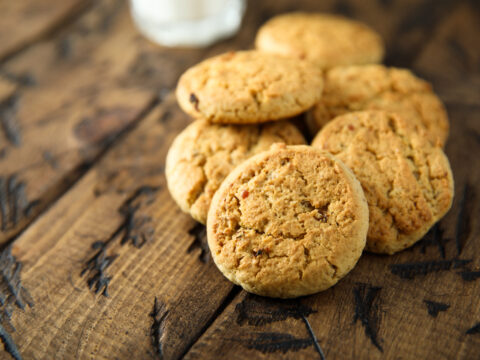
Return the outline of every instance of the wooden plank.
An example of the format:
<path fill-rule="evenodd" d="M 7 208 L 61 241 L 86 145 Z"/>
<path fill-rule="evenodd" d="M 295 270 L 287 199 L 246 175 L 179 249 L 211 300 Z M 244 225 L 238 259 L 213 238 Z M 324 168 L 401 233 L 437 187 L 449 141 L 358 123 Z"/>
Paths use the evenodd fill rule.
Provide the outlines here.
<path fill-rule="evenodd" d="M 7 79 L 1 78 L 0 79 L 0 99 L 6 99 L 12 96 L 14 93 L 17 87 L 17 85 L 13 82 Z"/>
<path fill-rule="evenodd" d="M 167 49 L 150 44 L 133 28 L 126 4 L 118 0 L 102 0 L 95 3 L 91 10 L 76 22 L 47 41 L 39 43 L 5 64 L 0 72 L 0 77 L 16 84 L 15 91 L 2 99 L 3 138 L 9 139 L 0 149 L 0 174 L 7 189 L 3 190 L 8 203 L 17 204 L 20 209 L 7 209 L 5 225 L 0 231 L 0 243 L 6 242 L 24 228 L 55 199 L 64 192 L 109 145 L 116 136 L 132 126 L 151 102 L 174 87 L 179 74 L 201 58 L 229 50 L 247 48 L 252 44 L 257 28 L 270 17 L 278 13 L 296 10 L 290 1 L 250 2 L 243 26 L 238 35 L 205 50 Z M 396 3 L 387 6 L 382 3 L 363 2 L 359 4 L 346 2 L 340 8 L 334 1 L 320 2 L 304 0 L 296 6 L 307 11 L 332 11 L 354 16 L 378 28 L 389 44 L 397 26 L 403 24 L 402 16 L 408 16 L 419 5 L 414 1 L 400 4 Z M 373 14 L 380 19 L 393 18 L 396 22 L 383 21 L 375 24 L 369 14 Z M 9 181 L 13 190 L 8 192 Z"/>
<path fill-rule="evenodd" d="M 21 1 L 2 1 L 0 4 L 0 12 L 2 15 L 0 22 L 0 60 L 20 50 L 30 44 L 61 24 L 85 9 L 89 5 L 90 1 L 84 0 L 45 0 L 41 1 L 31 0 L 23 0 Z"/>
<path fill-rule="evenodd" d="M 2 140 L 0 162 L 0 192 L 4 198 L 6 212 L 1 215 L 3 222 L 0 228 L 0 244 L 18 233 L 55 199 L 66 190 L 115 139 L 118 135 L 133 126 L 150 104 L 158 99 L 160 91 L 173 87 L 179 74 L 200 56 L 200 50 L 167 50 L 149 43 L 133 28 L 127 5 L 124 1 L 104 0 L 95 3 L 94 7 L 78 21 L 52 39 L 39 43 L 5 64 L 0 75 L 3 80 L 16 85 L 2 92 L 5 96 L 0 102 L 0 136 Z"/>
<path fill-rule="evenodd" d="M 446 149 L 452 164 L 456 185 L 455 205 L 436 230 L 411 249 L 390 257 L 364 254 L 357 266 L 348 276 L 330 290 L 298 300 L 280 301 L 265 299 L 242 292 L 226 309 L 187 354 L 186 359 L 196 359 L 217 357 L 230 359 L 263 358 L 307 359 L 320 357 L 305 322 L 309 323 L 327 359 L 455 358 L 468 359 L 476 358 L 480 349 L 480 338 L 473 329 L 480 321 L 480 300 L 477 295 L 480 290 L 480 226 L 479 219 L 480 170 L 473 166 L 480 151 L 479 108 L 453 106 L 448 108 L 453 119 L 457 120 L 452 126 L 452 138 Z"/>
<path fill-rule="evenodd" d="M 445 80 L 467 80 L 479 82 L 480 76 L 480 48 L 478 45 L 478 35 L 480 32 L 480 9 L 472 2 L 462 2 L 455 10 L 438 28 L 435 32 L 435 35 L 416 60 L 414 64 L 415 69 L 428 77 Z"/>
<path fill-rule="evenodd" d="M 159 351 L 167 358 L 178 358 L 198 335 L 232 289 L 232 285 L 220 275 L 212 263 L 204 264 L 201 246 L 202 234 L 191 230 L 196 224 L 175 206 L 167 191 L 163 171 L 165 154 L 174 135 L 190 121 L 177 107 L 171 96 L 161 108 L 156 108 L 125 141 L 114 149 L 14 243 L 12 253 L 24 266 L 21 274 L 23 287 L 27 289 L 36 303 L 24 312 L 15 311 L 11 322 L 17 331 L 10 334 L 23 358 L 93 358 L 97 359 L 154 357 Z"/>
<path fill-rule="evenodd" d="M 188 121 L 170 97 L 123 140 L 119 142 L 69 191 L 13 243 L 12 252 L 24 267 L 21 272 L 5 251 L 3 258 L 10 276 L 0 284 L 0 294 L 7 295 L 9 307 L 0 308 L 13 313 L 11 321 L 17 331 L 10 329 L 4 315 L 0 335 L 7 351 L 29 358 L 146 358 L 161 354 L 165 358 L 177 358 L 183 355 L 238 292 L 220 275 L 206 255 L 202 228 L 180 212 L 166 192 L 163 170 L 165 153 L 173 137 Z M 259 25 L 273 14 L 293 10 L 292 2 L 282 1 L 251 2 L 241 32 L 235 37 L 203 51 L 162 49 L 145 41 L 132 29 L 126 8 L 113 1 L 103 1 L 76 24 L 53 39 L 33 47 L 9 63 L 6 69 L 21 78 L 30 73 L 38 85 L 19 82 L 17 91 L 26 104 L 19 107 L 22 142 L 22 148 L 10 144 L 6 151 L 7 162 L 0 159 L 0 172 L 7 180 L 14 172 L 29 201 L 40 199 L 39 209 L 55 199 L 84 172 L 76 170 L 84 164 L 90 164 L 109 146 L 111 137 L 132 125 L 157 94 L 173 87 L 180 71 L 200 58 L 228 50 L 249 47 Z M 319 323 L 327 331 L 338 332 L 338 322 L 351 326 L 354 294 L 348 281 L 358 288 L 359 312 L 363 314 L 356 323 L 355 334 L 361 354 L 376 348 L 366 340 L 361 323 L 370 312 L 366 299 L 370 288 L 357 285 L 356 281 L 378 286 L 381 272 L 391 271 L 385 257 L 367 277 L 349 278 L 330 291 L 335 295 L 321 294 L 317 298 L 344 299 L 342 317 L 338 317 L 332 300 L 329 313 L 337 331 L 322 323 L 326 319 L 309 309 L 323 310 L 314 299 L 293 316 L 290 309 L 277 312 L 287 321 L 268 321 L 275 333 L 261 339 L 261 349 L 272 349 L 268 342 L 284 342 L 285 356 L 318 354 L 312 345 L 312 331 L 323 348 L 325 336 L 318 332 Z M 263 356 L 251 341 L 251 353 L 231 338 L 241 338 L 250 342 L 241 326 L 247 326 L 247 331 L 258 331 L 248 320 L 236 320 L 235 303 L 242 303 L 243 293 L 226 310 L 194 347 L 188 356 L 210 355 L 217 345 L 233 356 Z M 344 13 L 349 8 L 334 8 L 334 2 L 305 1 L 297 5 L 307 10 L 327 10 Z M 390 274 L 385 281 L 403 293 L 403 282 L 410 284 L 405 294 L 416 295 L 414 282 L 403 281 L 398 275 Z M 227 337 L 227 332 L 211 334 L 226 319 L 229 328 L 238 330 L 233 337 Z M 344 344 L 335 341 L 327 354 L 346 353 Z M 403 7 L 397 1 L 390 5 L 381 2 L 374 6 L 383 6 L 389 14 Z M 63 161 L 57 173 L 42 175 L 58 161 Z M 436 260 L 438 249 L 427 246 L 427 255 Z M 386 335 L 380 330 L 379 344 L 386 350 Z M 461 236 L 468 248 L 473 233 Z M 401 302 L 394 291 L 391 300 L 394 307 Z M 18 310 L 16 298 L 23 300 L 25 312 Z M 61 149 L 58 154 L 67 154 L 64 161 L 51 149 Z M 441 276 L 459 277 L 454 273 L 444 271 Z M 52 156 L 37 156 L 45 148 Z M 39 139 L 32 135 L 41 133 L 50 139 Z M 277 305 L 267 299 L 266 310 Z M 372 5 L 365 5 L 364 12 L 366 17 Z M 438 280 L 429 274 L 430 284 Z M 11 293 L 11 282 L 18 293 Z M 399 257 L 397 263 L 411 259 Z M 124 105 L 137 113 L 125 111 Z M 372 268 L 368 263 L 359 269 Z M 469 119 L 468 126 L 477 126 Z M 341 336 L 349 338 L 347 330 Z M 290 352 L 293 346 L 300 352 Z M 232 349 L 242 350 L 235 355 Z M 33 300 L 31 308 L 26 300 Z M 379 328 L 384 328 L 383 317 Z M 446 255 L 452 256 L 450 247 Z"/>
<path fill-rule="evenodd" d="M 480 170 L 475 165 L 480 148 L 480 111 L 478 96 L 480 88 L 474 80 L 465 84 L 465 79 L 477 76 L 478 68 L 472 66 L 460 76 L 462 68 L 455 54 L 459 50 L 447 45 L 452 36 L 461 40 L 471 54 L 470 62 L 475 62 L 477 47 L 472 50 L 472 34 L 478 33 L 478 13 L 468 5 L 460 5 L 440 26 L 438 32 L 415 63 L 415 70 L 427 76 L 437 84 L 436 89 L 446 103 L 452 125 L 450 139 L 445 148 L 454 172 L 456 196 L 454 206 L 443 220 L 419 243 L 410 249 L 390 257 L 364 254 L 356 268 L 335 287 L 323 293 L 293 301 L 278 301 L 240 293 L 186 355 L 186 359 L 218 357 L 233 359 L 256 358 L 274 358 L 297 359 L 321 358 L 319 346 L 327 359 L 424 358 L 453 358 L 466 359 L 477 358 L 480 347 L 480 301 L 477 295 L 480 289 L 480 226 L 479 219 Z"/>
<path fill-rule="evenodd" d="M 478 44 L 478 35 L 480 31 L 480 10 L 472 3 L 462 3 L 449 17 L 447 21 L 443 22 L 438 28 L 432 40 L 421 53 L 414 63 L 414 69 L 423 76 L 432 81 L 446 102 L 478 105 L 480 101 L 480 48 Z"/>
<path fill-rule="evenodd" d="M 238 48 L 247 47 L 251 42 L 260 19 L 252 7 L 245 20 L 245 28 L 232 40 L 227 40 L 207 49 L 168 49 L 157 46 L 144 39 L 134 28 L 125 2 L 118 0 L 103 0 L 96 3 L 88 13 L 64 31 L 60 32 L 53 38 L 34 46 L 5 64 L 0 72 L 0 78 L 16 83 L 15 92 L 4 92 L 9 95 L 0 100 L 8 114 L 8 122 L 15 141 L 7 141 L 1 146 L 0 175 L 4 183 L 13 182 L 21 188 L 21 210 L 11 212 L 8 205 L 5 226 L 0 228 L 0 244 L 15 236 L 53 201 L 74 183 L 116 137 L 134 124 L 148 106 L 175 86 L 178 76 L 188 67 L 203 57 Z M 6 188 L 4 197 L 8 203 L 14 203 L 19 197 L 16 192 L 9 192 Z M 15 212 L 19 215 L 17 221 L 10 215 Z M 0 136 L 7 138 L 1 130 Z"/>

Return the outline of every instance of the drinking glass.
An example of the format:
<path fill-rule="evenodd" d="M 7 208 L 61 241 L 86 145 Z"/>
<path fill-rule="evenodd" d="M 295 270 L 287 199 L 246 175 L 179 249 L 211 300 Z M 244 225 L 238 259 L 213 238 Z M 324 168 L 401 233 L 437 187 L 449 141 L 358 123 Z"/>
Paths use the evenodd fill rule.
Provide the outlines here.
<path fill-rule="evenodd" d="M 136 25 L 143 34 L 156 43 L 166 46 L 176 46 L 199 47 L 210 45 L 218 40 L 229 37 L 236 33 L 240 26 L 245 8 L 245 0 L 130 0 L 131 14 Z"/>

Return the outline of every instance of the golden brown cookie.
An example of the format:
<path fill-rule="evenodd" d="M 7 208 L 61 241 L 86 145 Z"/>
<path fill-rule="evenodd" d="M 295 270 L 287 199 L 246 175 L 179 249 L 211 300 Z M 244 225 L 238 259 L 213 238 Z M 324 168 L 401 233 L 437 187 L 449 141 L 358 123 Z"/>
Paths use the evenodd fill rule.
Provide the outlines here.
<path fill-rule="evenodd" d="M 274 17 L 261 27 L 257 34 L 255 42 L 256 48 L 262 51 L 309 60 L 321 68 L 330 68 L 335 66 L 377 63 L 382 60 L 384 53 L 384 47 L 381 37 L 373 30 L 362 23 L 339 16 L 324 14 L 295 12 Z"/>
<path fill-rule="evenodd" d="M 382 65 L 367 65 L 365 66 L 352 66 L 335 68 L 327 72 L 325 76 L 324 92 L 322 98 L 316 106 L 312 109 L 309 120 L 310 127 L 314 133 L 335 117 L 349 112 L 367 110 L 382 110 L 399 113 L 408 121 L 421 123 L 427 130 L 428 137 L 435 145 L 438 141 L 443 147 L 448 136 L 449 126 L 447 114 L 441 101 L 433 92 L 430 84 L 416 77 L 409 70 L 394 68 L 389 68 Z"/>
<path fill-rule="evenodd" d="M 328 151 L 343 161 L 355 174 L 362 186 L 369 205 L 370 221 L 367 243 L 367 249 L 374 252 L 392 254 L 410 246 L 423 237 L 426 233 L 451 207 L 453 196 L 453 180 L 449 162 L 441 148 L 433 146 L 422 133 L 425 130 L 406 121 L 398 115 L 381 111 L 365 111 L 350 113 L 337 117 L 323 128 L 313 141 L 312 146 Z"/>
<path fill-rule="evenodd" d="M 288 146 L 274 145 L 271 150 L 252 157 L 236 168 L 225 180 L 215 195 L 208 215 L 207 228 L 208 242 L 215 264 L 227 278 L 250 292 L 270 297 L 289 298 L 316 293 L 332 286 L 355 266 L 365 246 L 368 223 L 368 207 L 361 186 L 349 169 L 332 155 L 307 146 Z"/>
<path fill-rule="evenodd" d="M 205 224 L 210 203 L 214 194 L 226 176 L 239 164 L 249 157 L 270 148 L 272 144 L 279 142 L 289 144 L 305 144 L 305 140 L 296 127 L 287 121 L 283 121 L 261 125 L 226 125 L 210 124 L 205 121 L 200 120 L 192 123 L 177 136 L 169 150 L 166 163 L 166 176 L 170 192 L 174 199 L 184 212 L 190 213 L 194 219 Z"/>
<path fill-rule="evenodd" d="M 213 123 L 236 124 L 258 123 L 292 117 L 305 111 L 310 108 L 320 99 L 323 81 L 321 71 L 308 63 L 285 57 L 253 51 L 229 52 L 228 53 L 208 59 L 187 70 L 181 77 L 178 84 L 176 94 L 178 102 L 184 111 L 196 118 L 203 118 Z"/>

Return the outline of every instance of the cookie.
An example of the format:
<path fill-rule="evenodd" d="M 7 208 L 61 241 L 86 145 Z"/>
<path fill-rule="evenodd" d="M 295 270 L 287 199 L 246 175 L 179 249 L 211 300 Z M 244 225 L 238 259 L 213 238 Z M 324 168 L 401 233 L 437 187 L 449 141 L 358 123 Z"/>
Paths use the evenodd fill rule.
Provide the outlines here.
<path fill-rule="evenodd" d="M 320 99 L 323 81 L 321 71 L 310 64 L 295 59 L 253 51 L 229 52 L 228 53 L 208 59 L 187 70 L 180 78 L 176 92 L 178 102 L 184 111 L 194 117 L 205 119 L 213 123 L 232 124 L 243 124 L 258 123 L 292 117 L 301 113 L 312 107 Z"/>
<path fill-rule="evenodd" d="M 451 207 L 453 196 L 453 180 L 449 162 L 442 149 L 432 145 L 423 133 L 425 129 L 404 120 L 400 115 L 381 111 L 366 111 L 346 114 L 338 117 L 326 125 L 314 139 L 312 146 L 328 151 L 343 161 L 355 174 L 362 186 L 369 205 L 370 219 L 366 250 L 378 253 L 393 254 L 412 245 L 424 236 L 427 232 Z"/>
<path fill-rule="evenodd" d="M 443 146 L 448 136 L 449 126 L 447 114 L 442 103 L 432 91 L 431 85 L 413 75 L 410 71 L 396 68 L 390 68 L 380 65 L 365 65 L 334 68 L 326 73 L 323 97 L 311 111 L 308 121 L 311 129 L 315 133 L 323 126 L 335 117 L 349 112 L 367 110 L 383 110 L 391 112 L 396 112 L 403 116 L 405 120 L 422 124 L 427 130 L 428 137 L 434 144 L 438 143 Z"/>
<path fill-rule="evenodd" d="M 342 65 L 357 65 L 381 62 L 384 55 L 384 46 L 381 37 L 369 27 L 359 22 L 338 16 L 314 13 L 304 13 L 298 12 L 276 16 L 263 25 L 258 31 L 255 42 L 256 48 L 262 51 L 309 60 L 321 68 L 329 68 Z"/>
<path fill-rule="evenodd" d="M 213 198 L 207 221 L 207 234 L 209 247 L 216 265 L 227 278 L 250 292 L 269 297 L 290 298 L 311 294 L 327 289 L 336 283 L 354 267 L 364 249 L 368 225 L 368 208 L 361 186 L 349 169 L 332 155 L 307 146 L 291 146 L 279 145 L 266 152 L 254 156 L 236 168 L 225 180 Z"/>
<path fill-rule="evenodd" d="M 184 212 L 190 213 L 193 218 L 200 222 L 205 224 L 210 203 L 214 194 L 224 179 L 234 167 L 253 155 L 268 149 L 273 144 L 279 142 L 290 144 L 305 144 L 305 140 L 296 127 L 287 121 L 283 121 L 261 125 L 225 125 L 211 124 L 203 120 L 199 120 L 192 123 L 177 136 L 169 150 L 166 162 L 166 176 L 169 190 L 173 198 Z"/>

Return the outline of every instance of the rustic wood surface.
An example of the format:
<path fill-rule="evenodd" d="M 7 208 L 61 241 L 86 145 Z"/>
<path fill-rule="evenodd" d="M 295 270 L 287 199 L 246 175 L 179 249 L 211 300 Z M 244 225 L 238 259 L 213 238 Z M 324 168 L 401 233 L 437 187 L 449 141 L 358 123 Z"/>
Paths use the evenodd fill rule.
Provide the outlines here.
<path fill-rule="evenodd" d="M 125 0 L 79 1 L 24 1 L 0 2 L 4 15 L 0 20 L 0 238 L 3 250 L 0 256 L 0 338 L 4 346 L 0 358 L 32 359 L 215 358 L 312 358 L 343 359 L 478 358 L 480 350 L 480 249 L 479 237 L 480 151 L 480 7 L 476 1 L 423 0 L 250 1 L 241 31 L 233 38 L 204 49 L 166 49 L 148 42 L 133 27 Z M 355 269 L 334 288 L 316 295 L 287 302 L 249 295 L 223 278 L 209 257 L 204 228 L 179 211 L 165 188 L 164 163 L 166 152 L 175 135 L 191 121 L 177 106 L 172 91 L 180 74 L 191 65 L 208 56 L 230 50 L 250 48 L 257 28 L 274 14 L 295 10 L 337 12 L 368 23 L 381 33 L 387 45 L 386 64 L 410 68 L 433 83 L 447 107 L 451 122 L 451 135 L 446 148 L 454 172 L 456 196 L 452 210 L 418 245 L 392 257 L 365 254 Z"/>
<path fill-rule="evenodd" d="M 2 20 L 0 23 L 0 59 L 6 58 L 45 35 L 66 23 L 84 10 L 90 1 L 84 0 L 45 0 L 41 1 L 31 0 L 23 0 L 21 1 L 4 1 L 0 2 L 0 12 L 2 15 Z"/>

